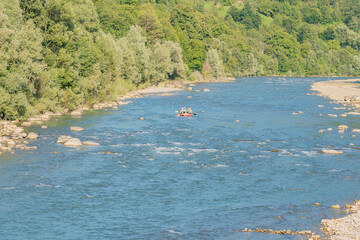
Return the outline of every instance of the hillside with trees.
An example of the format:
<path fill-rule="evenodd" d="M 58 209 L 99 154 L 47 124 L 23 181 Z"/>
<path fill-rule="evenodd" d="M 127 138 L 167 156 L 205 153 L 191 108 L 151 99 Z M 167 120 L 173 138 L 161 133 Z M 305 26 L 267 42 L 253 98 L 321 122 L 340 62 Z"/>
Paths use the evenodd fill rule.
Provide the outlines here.
<path fill-rule="evenodd" d="M 219 78 L 225 76 L 267 76 L 271 75 L 294 76 L 360 76 L 360 2 L 356 0 L 228 0 L 213 1 L 191 0 L 0 0 L 0 119 L 19 119 L 49 111 L 71 110 L 81 105 L 91 105 L 102 101 L 113 100 L 116 96 L 132 89 L 158 84 L 165 81 L 180 79 L 194 79 L 194 71 L 199 71 L 206 77 Z"/>

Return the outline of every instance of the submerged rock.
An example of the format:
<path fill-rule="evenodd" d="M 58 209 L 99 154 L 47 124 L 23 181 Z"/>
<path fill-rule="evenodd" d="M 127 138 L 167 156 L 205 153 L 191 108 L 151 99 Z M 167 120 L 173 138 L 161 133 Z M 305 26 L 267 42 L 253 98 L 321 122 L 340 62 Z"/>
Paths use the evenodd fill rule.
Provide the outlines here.
<path fill-rule="evenodd" d="M 92 146 L 98 146 L 99 144 L 95 142 L 91 141 L 86 141 L 82 142 L 83 145 Z"/>

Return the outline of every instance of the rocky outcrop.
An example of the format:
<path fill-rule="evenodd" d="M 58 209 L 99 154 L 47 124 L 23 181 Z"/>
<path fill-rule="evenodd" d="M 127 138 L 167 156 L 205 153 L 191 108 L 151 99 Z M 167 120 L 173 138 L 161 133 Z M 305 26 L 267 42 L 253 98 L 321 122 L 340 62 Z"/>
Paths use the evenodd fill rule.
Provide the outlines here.
<path fill-rule="evenodd" d="M 29 147 L 25 146 L 30 143 L 24 139 L 26 138 L 27 136 L 30 140 L 32 136 L 35 136 L 35 133 L 30 133 L 30 137 L 24 132 L 24 128 L 22 127 L 17 126 L 18 122 L 16 121 L 0 121 L 0 155 L 4 152 L 13 152 L 14 149 L 20 149 L 27 150 L 34 149 L 34 147 Z"/>

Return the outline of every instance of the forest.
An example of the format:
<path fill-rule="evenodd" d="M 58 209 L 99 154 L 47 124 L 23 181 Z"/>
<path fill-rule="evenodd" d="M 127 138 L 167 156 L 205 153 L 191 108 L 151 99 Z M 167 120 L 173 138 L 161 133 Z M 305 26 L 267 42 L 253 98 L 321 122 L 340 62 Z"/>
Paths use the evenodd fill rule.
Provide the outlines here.
<path fill-rule="evenodd" d="M 360 2 L 356 0 L 223 0 L 215 1 L 193 0 L 0 0 L 0 118 L 5 120 L 24 119 L 34 115 L 50 111 L 55 112 L 75 109 L 79 106 L 90 106 L 96 103 L 113 99 L 127 91 L 179 79 L 195 80 L 194 72 L 199 72 L 206 78 L 219 78 L 228 76 L 360 76 Z"/>

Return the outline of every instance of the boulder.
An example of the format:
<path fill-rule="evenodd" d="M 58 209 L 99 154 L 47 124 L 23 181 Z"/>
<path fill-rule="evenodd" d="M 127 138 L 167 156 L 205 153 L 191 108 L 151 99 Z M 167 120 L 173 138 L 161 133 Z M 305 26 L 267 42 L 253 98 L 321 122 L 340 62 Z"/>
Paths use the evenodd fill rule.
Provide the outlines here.
<path fill-rule="evenodd" d="M 319 203 L 314 203 L 313 205 L 317 206 L 321 206 L 321 204 Z"/>
<path fill-rule="evenodd" d="M 140 117 L 139 120 L 145 120 L 144 117 Z"/>
<path fill-rule="evenodd" d="M 77 138 L 71 138 L 65 142 L 64 145 L 69 147 L 73 147 L 82 146 L 82 142 Z"/>
<path fill-rule="evenodd" d="M 211 90 L 207 88 L 206 88 L 202 91 L 206 92 L 210 92 Z"/>
<path fill-rule="evenodd" d="M 84 128 L 73 126 L 71 126 L 70 129 L 72 131 L 84 131 Z"/>
<path fill-rule="evenodd" d="M 38 139 L 39 135 L 33 132 L 30 132 L 27 136 L 27 138 L 33 140 Z"/>
<path fill-rule="evenodd" d="M 57 143 L 59 143 L 63 144 L 69 140 L 70 138 L 71 140 L 71 136 L 69 136 L 63 135 L 59 137 L 57 141 Z"/>
<path fill-rule="evenodd" d="M 98 146 L 99 144 L 95 142 L 91 141 L 86 141 L 82 142 L 83 145 L 92 146 Z"/>
<path fill-rule="evenodd" d="M 359 133 L 360 133 L 360 129 L 353 129 L 352 132 Z"/>
<path fill-rule="evenodd" d="M 337 117 L 337 115 L 335 114 L 326 114 L 329 116 L 333 117 Z"/>
<path fill-rule="evenodd" d="M 326 154 L 331 154 L 336 155 L 343 154 L 343 151 L 340 151 L 332 149 L 323 149 L 322 148 L 321 153 Z"/>
<path fill-rule="evenodd" d="M 332 205 L 331 208 L 335 209 L 339 209 L 342 208 L 338 205 Z"/>

